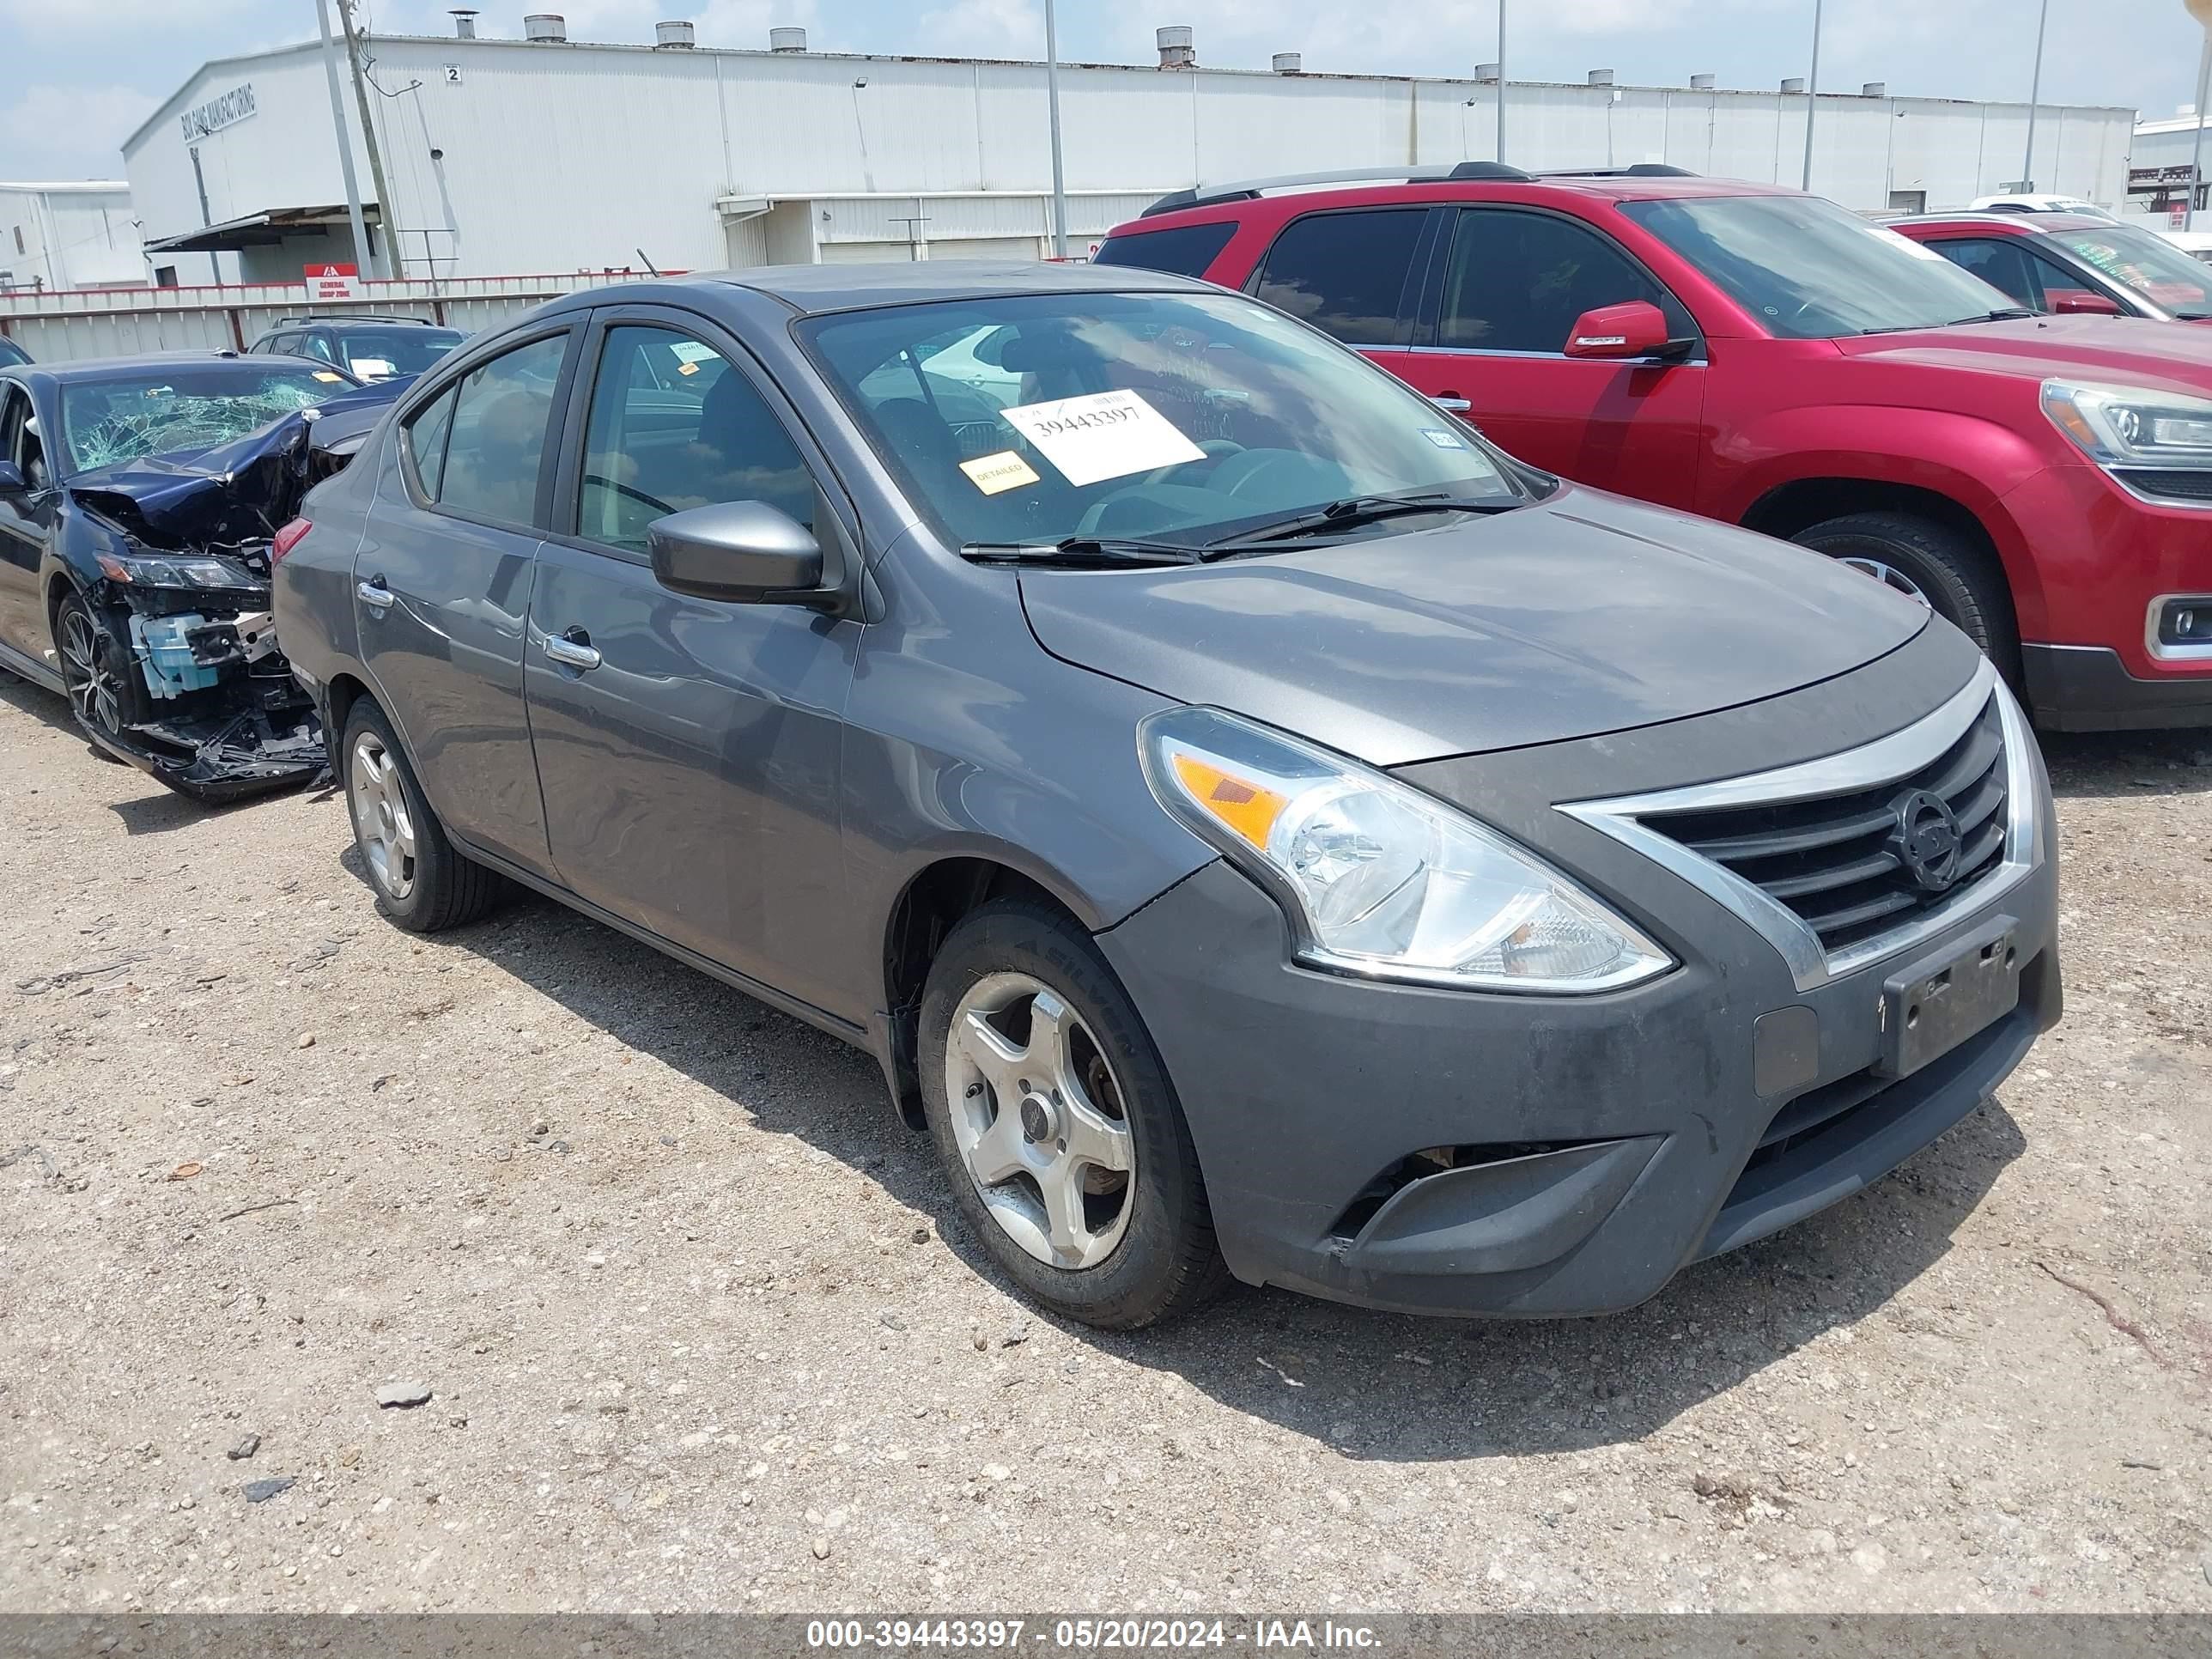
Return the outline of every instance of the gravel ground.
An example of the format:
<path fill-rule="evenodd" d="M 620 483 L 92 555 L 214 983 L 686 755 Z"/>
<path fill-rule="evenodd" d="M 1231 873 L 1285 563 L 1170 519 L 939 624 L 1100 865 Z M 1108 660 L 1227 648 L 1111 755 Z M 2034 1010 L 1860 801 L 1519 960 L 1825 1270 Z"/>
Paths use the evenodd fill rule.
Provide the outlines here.
<path fill-rule="evenodd" d="M 2212 1609 L 2212 1122 L 2206 1111 L 2212 946 L 2201 911 L 2212 831 L 2212 752 L 2189 737 L 2053 741 L 2064 842 L 2069 1016 L 1998 1099 L 1877 1188 L 1759 1245 L 1696 1268 L 1631 1315 L 1547 1325 L 1428 1322 L 1244 1291 L 1187 1324 L 1109 1338 L 1027 1313 L 958 1228 L 927 1143 L 899 1125 L 867 1059 L 553 904 L 523 900 L 475 928 L 420 941 L 382 922 L 355 869 L 342 800 L 319 791 L 211 812 L 89 754 L 58 700 L 8 681 L 0 714 L 0 1609 Z"/>

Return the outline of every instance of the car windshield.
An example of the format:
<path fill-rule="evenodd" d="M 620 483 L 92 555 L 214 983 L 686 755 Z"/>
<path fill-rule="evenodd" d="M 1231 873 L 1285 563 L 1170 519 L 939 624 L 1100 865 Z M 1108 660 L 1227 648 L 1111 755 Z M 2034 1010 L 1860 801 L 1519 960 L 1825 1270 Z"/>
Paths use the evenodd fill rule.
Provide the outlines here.
<path fill-rule="evenodd" d="M 2110 278 L 2143 295 L 2155 303 L 2189 319 L 2212 316 L 2212 271 L 2162 238 L 2141 229 L 2116 224 L 2108 227 L 2063 230 L 2052 233 L 2056 239 Z"/>
<path fill-rule="evenodd" d="M 1245 298 L 1216 295 L 1085 293 L 988 298 L 837 314 L 802 325 L 801 337 L 876 448 L 937 527 L 961 544 L 1054 544 L 1070 538 L 1146 538 L 1192 547 L 1356 497 L 1415 495 L 1503 507 L 1525 498 L 1522 487 L 1470 431 L 1360 356 Z"/>
<path fill-rule="evenodd" d="M 60 393 L 65 447 L 73 472 L 158 454 L 197 451 L 230 442 L 283 416 L 343 394 L 354 383 L 330 368 L 250 366 L 243 360 L 234 363 L 182 363 L 64 384 Z"/>
<path fill-rule="evenodd" d="M 463 342 L 465 336 L 458 331 L 431 327 L 403 326 L 394 327 L 347 329 L 338 335 L 338 350 L 343 365 L 361 379 L 370 380 L 419 374 Z"/>
<path fill-rule="evenodd" d="M 2005 295 L 1956 267 L 1937 252 L 1820 198 L 1798 196 L 1734 196 L 1625 202 L 1621 210 L 1730 295 L 1775 337 L 1820 338 L 1929 327 L 1981 318 L 2014 305 Z"/>

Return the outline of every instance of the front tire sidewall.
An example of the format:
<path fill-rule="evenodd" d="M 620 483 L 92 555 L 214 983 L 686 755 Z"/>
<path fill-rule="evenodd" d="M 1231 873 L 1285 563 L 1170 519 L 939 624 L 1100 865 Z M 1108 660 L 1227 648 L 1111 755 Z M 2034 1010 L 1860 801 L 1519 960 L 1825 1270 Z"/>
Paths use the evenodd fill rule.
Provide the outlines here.
<path fill-rule="evenodd" d="M 1030 1297 L 1055 1312 L 1097 1328 L 1128 1329 L 1152 1323 L 1201 1298 L 1218 1259 L 1194 1151 L 1164 1066 L 1133 1005 L 1081 930 L 1039 907 L 1004 902 L 969 917 L 950 935 L 929 975 L 921 1012 L 919 1057 L 926 1118 L 961 1215 L 1001 1271 Z M 945 1089 L 945 1063 L 952 1018 L 961 1000 L 978 981 L 1002 970 L 1024 973 L 1043 982 L 1069 1004 L 1103 1050 L 1120 1086 L 1134 1154 L 1133 1207 L 1122 1238 L 1105 1261 L 1086 1269 L 1066 1270 L 1037 1260 L 1005 1233 L 981 1199 L 955 1138 Z"/>
<path fill-rule="evenodd" d="M 432 843 L 443 838 L 432 829 L 437 822 L 417 785 L 412 769 L 388 721 L 374 704 L 365 702 L 356 704 L 347 720 L 340 750 L 343 775 L 339 778 L 363 878 L 374 893 L 378 909 L 395 924 L 410 931 L 426 931 L 426 917 L 434 912 L 438 882 L 447 876 Z M 365 732 L 374 732 L 392 763 L 396 778 L 416 830 L 416 849 L 413 882 L 404 897 L 394 897 L 378 879 L 351 810 L 357 738 Z"/>

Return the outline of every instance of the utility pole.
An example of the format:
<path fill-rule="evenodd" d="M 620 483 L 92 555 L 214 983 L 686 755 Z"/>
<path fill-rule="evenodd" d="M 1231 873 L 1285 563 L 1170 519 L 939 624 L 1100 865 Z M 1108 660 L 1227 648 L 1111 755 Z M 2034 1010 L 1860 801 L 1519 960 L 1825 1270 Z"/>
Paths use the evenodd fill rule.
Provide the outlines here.
<path fill-rule="evenodd" d="M 324 61 L 336 139 L 346 191 L 349 221 L 357 258 L 367 259 L 368 248 L 362 204 L 344 117 L 337 70 L 335 45 L 330 25 L 328 0 L 317 0 Z M 196 176 L 198 166 L 197 149 L 193 152 Z"/>
<path fill-rule="evenodd" d="M 2021 176 L 2023 192 L 2032 192 L 2035 190 L 2033 154 L 2040 81 L 2050 0 L 2041 0 L 2032 80 L 2024 161 Z"/>
<path fill-rule="evenodd" d="M 392 230 L 396 215 L 388 191 L 370 109 L 365 70 L 362 63 L 359 37 L 352 11 L 357 0 L 337 0 L 349 65 L 351 69 L 359 114 L 381 227 L 385 233 L 381 263 L 386 277 L 397 277 L 399 274 Z M 368 258 L 365 243 L 362 247 L 363 259 Z"/>
<path fill-rule="evenodd" d="M 1054 236 L 1056 258 L 1064 260 L 1068 257 L 1067 210 L 1065 189 L 1057 66 L 1056 24 L 1054 0 L 1044 0 L 1047 54 L 1048 116 L 1053 192 Z"/>
<path fill-rule="evenodd" d="M 1815 0 L 1811 61 L 1807 85 L 1808 106 L 1806 120 L 1802 187 L 1809 193 L 1812 182 L 1814 124 L 1818 94 L 1818 74 L 1822 17 L 1822 0 Z"/>
<path fill-rule="evenodd" d="M 2189 201 L 2184 227 L 2193 230 L 2202 192 L 2202 165 L 2208 92 L 2212 94 L 2212 27 L 2209 27 L 2201 53 L 2197 82 Z"/>
<path fill-rule="evenodd" d="M 1498 67 L 1495 159 L 1503 164 L 1505 155 L 1507 76 L 1505 59 L 1506 20 L 1505 0 L 1498 0 L 1497 58 Z"/>

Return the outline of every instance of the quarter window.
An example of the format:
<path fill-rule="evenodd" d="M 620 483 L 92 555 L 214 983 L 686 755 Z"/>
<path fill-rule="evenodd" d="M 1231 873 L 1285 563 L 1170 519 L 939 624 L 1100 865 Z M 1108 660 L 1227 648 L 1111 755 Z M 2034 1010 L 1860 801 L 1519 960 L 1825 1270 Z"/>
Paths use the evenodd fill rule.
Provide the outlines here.
<path fill-rule="evenodd" d="M 1350 343 L 1368 346 L 1403 344 L 1410 340 L 1413 307 L 1409 299 L 1413 261 L 1429 210 L 1409 208 L 1313 214 L 1295 222 L 1280 234 L 1268 252 L 1255 292 L 1256 297 Z"/>
<path fill-rule="evenodd" d="M 700 506 L 739 501 L 762 501 L 811 528 L 815 489 L 805 463 L 778 417 L 748 379 L 714 349 L 684 333 L 655 326 L 623 325 L 607 331 L 586 429 L 578 533 L 587 539 L 635 552 L 647 551 L 649 525 L 667 514 Z"/>
<path fill-rule="evenodd" d="M 1462 210 L 1444 276 L 1437 343 L 1467 349 L 1542 353 L 1561 353 L 1577 318 L 1593 308 L 1639 300 L 1657 305 L 1667 315 L 1670 336 L 1680 338 L 1695 335 L 1695 326 L 1681 304 L 1601 235 L 1589 228 L 1549 215 L 1490 209 Z"/>
<path fill-rule="evenodd" d="M 433 501 L 438 499 L 456 394 L 450 390 L 425 409 L 411 417 L 404 429 L 404 438 L 422 490 Z"/>
<path fill-rule="evenodd" d="M 1092 262 L 1097 264 L 1143 268 L 1162 272 L 1194 276 L 1202 276 L 1231 239 L 1237 226 L 1231 221 L 1156 230 L 1133 232 L 1111 236 L 1102 244 Z"/>
<path fill-rule="evenodd" d="M 483 364 L 465 375 L 458 386 L 442 472 L 433 495 L 441 505 L 475 516 L 516 525 L 532 524 L 555 390 L 568 344 L 567 335 L 556 335 L 514 349 Z"/>

